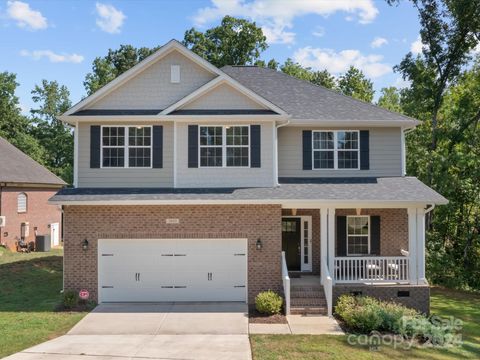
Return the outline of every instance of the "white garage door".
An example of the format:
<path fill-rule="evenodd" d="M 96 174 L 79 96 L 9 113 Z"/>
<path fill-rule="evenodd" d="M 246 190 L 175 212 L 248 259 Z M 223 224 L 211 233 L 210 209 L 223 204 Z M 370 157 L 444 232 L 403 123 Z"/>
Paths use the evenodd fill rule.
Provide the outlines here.
<path fill-rule="evenodd" d="M 142 240 L 116 239 L 99 240 L 98 249 L 99 281 L 99 302 L 151 302 L 174 301 L 246 301 L 246 280 L 247 266 L 246 239 L 177 239 L 173 240 L 155 239 Z"/>

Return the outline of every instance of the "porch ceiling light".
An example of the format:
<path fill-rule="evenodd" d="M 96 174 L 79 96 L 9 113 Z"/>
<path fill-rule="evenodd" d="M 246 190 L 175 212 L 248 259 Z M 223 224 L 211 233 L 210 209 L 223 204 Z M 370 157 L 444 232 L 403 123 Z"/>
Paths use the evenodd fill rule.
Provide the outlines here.
<path fill-rule="evenodd" d="M 297 209 L 293 209 L 291 210 L 292 216 L 296 216 L 297 214 Z"/>
<path fill-rule="evenodd" d="M 360 208 L 356 208 L 356 215 L 358 216 L 362 215 L 361 214 L 362 209 Z"/>
<path fill-rule="evenodd" d="M 89 243 L 87 239 L 84 239 L 82 243 L 82 248 L 84 251 L 88 250 L 88 247 Z"/>
<path fill-rule="evenodd" d="M 262 250 L 263 246 L 263 244 L 260 238 L 258 238 L 256 242 L 256 249 L 258 250 Z"/>

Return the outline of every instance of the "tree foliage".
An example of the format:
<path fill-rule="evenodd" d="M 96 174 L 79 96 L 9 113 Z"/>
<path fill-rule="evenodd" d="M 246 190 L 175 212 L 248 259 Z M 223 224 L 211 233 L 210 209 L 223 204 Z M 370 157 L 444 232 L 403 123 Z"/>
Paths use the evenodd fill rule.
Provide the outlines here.
<path fill-rule="evenodd" d="M 363 101 L 370 102 L 373 100 L 374 93 L 373 86 L 373 82 L 367 78 L 362 71 L 352 66 L 346 71 L 346 73 L 340 76 L 338 82 L 338 88 L 341 93 Z"/>
<path fill-rule="evenodd" d="M 42 163 L 45 155 L 45 151 L 36 138 L 31 135 L 32 126 L 28 118 L 21 114 L 18 97 L 15 94 L 16 89 L 19 84 L 16 81 L 16 75 L 12 73 L 2 72 L 0 75 L 0 136 L 5 138 L 5 139 L 40 163 Z"/>
<path fill-rule="evenodd" d="M 32 132 L 35 137 L 46 150 L 46 154 L 44 158 L 45 165 L 53 172 L 62 178 L 68 183 L 73 183 L 73 136 L 70 127 L 59 121 L 56 117 L 66 111 L 71 107 L 70 94 L 66 87 L 60 85 L 55 81 L 42 80 L 41 85 L 36 85 L 32 93 L 32 99 L 39 107 L 31 110 L 31 120 L 34 125 Z"/>
<path fill-rule="evenodd" d="M 266 50 L 268 46 L 265 37 L 261 28 L 254 22 L 229 16 L 225 16 L 222 20 L 220 25 L 209 29 L 204 32 L 199 31 L 194 28 L 186 31 L 184 37 L 183 44 L 197 54 L 219 68 L 228 65 L 239 65 L 254 64 L 259 58 L 262 51 Z"/>
<path fill-rule="evenodd" d="M 381 89 L 381 94 L 378 100 L 377 105 L 391 111 L 396 112 L 403 112 L 401 101 L 401 95 L 399 90 L 396 87 L 392 86 Z"/>
<path fill-rule="evenodd" d="M 159 47 L 149 48 L 144 47 L 136 48 L 131 45 L 121 45 L 117 50 L 109 49 L 107 55 L 103 57 L 96 57 L 93 62 L 92 67 L 92 72 L 87 74 L 84 82 L 84 86 L 88 95 L 90 95 L 147 57 L 159 49 Z"/>

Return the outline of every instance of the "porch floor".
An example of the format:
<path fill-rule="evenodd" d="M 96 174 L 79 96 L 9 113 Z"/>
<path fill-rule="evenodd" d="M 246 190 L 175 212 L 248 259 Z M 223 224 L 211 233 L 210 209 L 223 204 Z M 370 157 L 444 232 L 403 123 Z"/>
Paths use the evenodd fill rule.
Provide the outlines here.
<path fill-rule="evenodd" d="M 292 286 L 305 286 L 320 285 L 320 276 L 318 275 L 304 274 L 300 274 L 300 277 L 294 277 L 290 278 L 291 287 Z"/>

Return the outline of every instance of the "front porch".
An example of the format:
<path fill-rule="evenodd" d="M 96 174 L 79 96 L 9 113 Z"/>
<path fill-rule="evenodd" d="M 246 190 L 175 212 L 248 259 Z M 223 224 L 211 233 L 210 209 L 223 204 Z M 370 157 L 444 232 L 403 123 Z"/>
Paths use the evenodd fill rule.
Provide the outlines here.
<path fill-rule="evenodd" d="M 425 214 L 430 210 L 423 208 L 341 208 L 330 207 L 315 209 L 282 209 L 282 247 L 283 279 L 287 305 L 290 310 L 290 290 L 285 288 L 299 282 L 306 275 L 312 275 L 317 282 L 322 285 L 327 307 L 327 314 L 331 316 L 336 299 L 343 293 L 350 293 L 368 295 L 384 299 L 391 299 L 419 309 L 423 312 L 428 312 L 428 284 L 425 278 Z M 302 277 L 290 279 L 288 272 L 294 271 Z"/>

